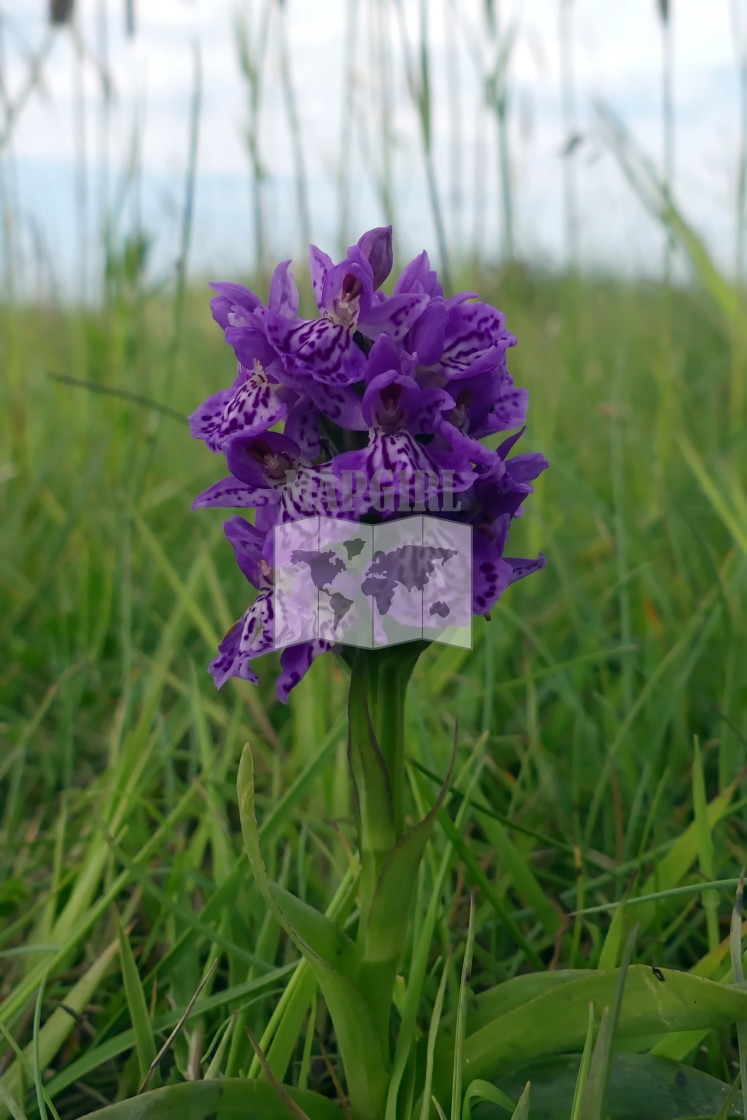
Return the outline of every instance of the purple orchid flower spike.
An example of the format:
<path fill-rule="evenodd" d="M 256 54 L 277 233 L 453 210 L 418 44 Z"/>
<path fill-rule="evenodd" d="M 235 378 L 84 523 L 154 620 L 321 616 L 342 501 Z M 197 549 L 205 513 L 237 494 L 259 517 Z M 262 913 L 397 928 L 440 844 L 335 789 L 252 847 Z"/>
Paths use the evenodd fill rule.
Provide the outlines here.
<path fill-rule="evenodd" d="M 279 526 L 330 518 L 384 525 L 408 512 L 426 511 L 443 517 L 443 531 L 472 533 L 472 611 L 486 616 L 509 585 L 543 566 L 544 559 L 505 556 L 508 533 L 547 463 L 542 454 L 514 452 L 527 420 L 528 393 L 514 384 L 507 367 L 508 352 L 515 343 L 502 313 L 467 291 L 447 298 L 425 251 L 407 264 L 388 295 L 381 289 L 393 266 L 392 229 L 384 225 L 365 232 L 338 263 L 315 245 L 310 248 L 311 285 L 320 314 L 310 321 L 298 317 L 298 292 L 287 260 L 275 268 L 266 305 L 253 291 L 235 284 L 215 284 L 211 311 L 240 362 L 233 385 L 210 396 L 190 417 L 191 433 L 226 458 L 228 474 L 195 498 L 194 508 L 217 506 L 253 511 L 253 522 L 233 516 L 224 527 L 242 573 L 257 592 L 253 603 L 221 643 L 211 670 L 218 686 L 231 676 L 256 682 L 254 658 L 281 648 L 277 695 L 284 701 L 318 655 L 336 647 L 327 638 L 345 642 L 350 615 L 340 630 L 319 628 L 314 640 L 295 641 L 294 613 L 304 617 L 309 604 L 282 604 L 272 550 Z M 384 553 L 355 577 L 344 564 L 345 592 L 325 586 L 314 592 L 346 612 L 360 591 L 372 610 L 401 597 L 396 589 L 402 583 L 420 587 L 421 546 L 412 545 L 392 564 Z M 344 529 L 339 540 L 359 549 L 365 543 Z M 510 433 L 496 449 L 481 442 L 499 433 Z M 304 545 L 297 556 L 314 556 L 314 545 Z M 445 618 L 446 603 L 433 603 Z"/>

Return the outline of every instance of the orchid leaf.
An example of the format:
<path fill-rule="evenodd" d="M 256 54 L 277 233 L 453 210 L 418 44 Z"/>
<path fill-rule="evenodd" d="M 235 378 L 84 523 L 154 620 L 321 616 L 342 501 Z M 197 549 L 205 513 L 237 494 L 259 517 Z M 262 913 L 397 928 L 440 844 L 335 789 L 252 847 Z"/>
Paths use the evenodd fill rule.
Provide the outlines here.
<path fill-rule="evenodd" d="M 367 920 L 364 961 L 377 961 L 398 960 L 404 951 L 409 927 L 409 903 L 414 891 L 418 871 L 425 847 L 450 786 L 456 752 L 454 745 L 450 767 L 435 803 L 425 817 L 406 834 L 387 854 L 382 864 Z"/>
<path fill-rule="evenodd" d="M 311 1120 L 343 1120 L 343 1112 L 335 1103 L 310 1091 L 282 1086 L 276 1087 L 265 1081 L 242 1078 L 187 1082 L 149 1092 L 90 1113 L 81 1120 L 245 1120 L 249 1117 L 255 1117 L 259 1120 L 297 1120 L 304 1115 Z"/>
<path fill-rule="evenodd" d="M 279 922 L 305 957 L 328 971 L 342 972 L 353 968 L 353 943 L 334 923 L 283 887 L 269 879 L 261 852 L 259 836 L 254 807 L 254 777 L 251 751 L 247 744 L 242 754 L 238 776 L 239 805 L 244 843 L 257 884 Z"/>
<path fill-rule="evenodd" d="M 470 1000 L 468 1010 L 468 1032 L 472 1033 L 529 1002 L 561 986 L 590 976 L 588 970 L 571 969 L 523 974 L 505 981 L 475 996 Z M 453 1012 L 443 1017 L 439 1032 L 441 1044 L 454 1036 L 457 1013 Z"/>
<path fill-rule="evenodd" d="M 644 1054 L 619 1053 L 613 1056 L 605 1099 L 604 1116 L 612 1120 L 679 1120 L 701 1116 L 715 1116 L 730 1096 L 731 1086 L 707 1074 L 682 1064 Z M 579 1063 L 579 1056 L 563 1055 L 534 1062 L 497 1081 L 496 1086 L 509 1097 L 516 1098 L 527 1081 L 531 1081 L 532 1120 L 566 1120 L 570 1114 Z M 471 1120 L 505 1120 L 505 1111 L 496 1105 L 481 1103 L 473 1108 Z M 741 1118 L 742 1112 L 738 1102 L 734 1102 L 725 1116 Z"/>
<path fill-rule="evenodd" d="M 258 885 L 277 919 L 308 962 L 322 991 L 334 1024 L 351 1097 L 374 1116 L 385 1100 L 387 1084 L 387 1057 L 383 1040 L 373 1021 L 370 1005 L 353 980 L 356 969 L 353 943 L 332 921 L 269 879 L 261 852 L 255 810 L 253 761 L 250 747 L 246 745 L 242 753 L 237 781 L 241 824 L 245 847 Z"/>
<path fill-rule="evenodd" d="M 588 1004 L 593 1001 L 599 1008 L 614 1005 L 620 970 L 591 972 L 584 977 L 557 986 L 499 1017 L 469 1034 L 464 1043 L 464 1079 L 484 1078 L 489 1079 L 541 1057 L 582 1047 L 587 1029 Z M 616 1032 L 618 1038 L 633 1038 L 691 1029 L 729 1026 L 747 1017 L 747 992 L 679 971 L 636 965 L 628 969 Z M 443 1100 L 450 1072 L 447 1038 L 437 1047 L 435 1093 Z"/>

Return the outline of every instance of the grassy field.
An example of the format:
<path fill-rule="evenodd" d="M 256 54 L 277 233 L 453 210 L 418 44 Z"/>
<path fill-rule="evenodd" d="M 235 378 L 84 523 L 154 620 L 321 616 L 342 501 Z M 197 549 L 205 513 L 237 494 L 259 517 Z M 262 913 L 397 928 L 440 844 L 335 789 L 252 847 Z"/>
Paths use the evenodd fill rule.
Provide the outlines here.
<path fill-rule="evenodd" d="M 146 289 L 147 230 L 127 237 L 104 196 L 105 243 L 84 249 L 109 261 L 96 310 L 0 300 L 0 917 L 0 1120 L 73 1119 L 149 1087 L 202 1078 L 262 1076 L 255 1039 L 277 1079 L 336 1097 L 341 1072 L 334 1032 L 309 972 L 269 911 L 243 854 L 236 798 L 237 767 L 244 742 L 254 747 L 261 839 L 270 874 L 342 924 L 354 925 L 355 830 L 346 755 L 346 668 L 331 656 L 320 659 L 283 707 L 275 700 L 273 656 L 262 662 L 260 689 L 232 680 L 217 694 L 206 669 L 220 638 L 247 606 L 247 585 L 223 536 L 220 510 L 189 513 L 193 497 L 216 480 L 216 459 L 189 435 L 185 417 L 209 394 L 233 380 L 233 359 L 210 315 L 208 287 L 187 279 L 202 93 L 196 52 L 193 103 L 184 106 L 186 166 L 176 286 Z M 417 664 L 408 707 L 410 810 L 421 816 L 433 804 L 457 740 L 455 779 L 420 871 L 412 936 L 403 964 L 394 1029 L 403 1033 L 408 996 L 414 992 L 423 1040 L 442 994 L 447 1015 L 457 1008 L 474 895 L 473 993 L 519 975 L 620 966 L 634 927 L 633 963 L 725 981 L 739 980 L 741 924 L 731 918 L 739 872 L 747 863 L 747 307 L 744 288 L 724 278 L 672 201 L 674 133 L 669 5 L 661 3 L 663 160 L 657 175 L 608 108 L 597 106 L 595 127 L 641 200 L 671 234 L 661 271 L 676 276 L 679 252 L 693 277 L 691 287 L 578 273 L 549 274 L 514 263 L 492 272 L 459 261 L 432 135 L 441 75 L 429 54 L 425 2 L 418 40 L 378 37 L 395 8 L 376 0 L 361 28 L 350 4 L 339 165 L 345 169 L 360 134 L 372 139 L 371 177 L 382 215 L 396 218 L 390 125 L 393 67 L 416 115 L 434 234 L 433 259 L 450 260 L 454 290 L 472 288 L 504 310 L 520 345 L 510 355 L 514 381 L 530 389 L 530 421 L 521 449 L 542 452 L 551 461 L 510 541 L 515 556 L 546 552 L 547 569 L 509 589 L 488 621 L 476 618 L 471 652 L 432 646 Z M 247 89 L 249 175 L 257 266 L 268 270 L 265 218 L 271 159 L 256 143 L 269 67 L 262 46 L 275 41 L 297 179 L 299 229 L 309 224 L 302 140 L 287 50 L 285 7 L 264 1 L 255 24 L 236 22 L 236 46 Z M 484 3 L 467 62 L 481 66 L 480 107 L 500 171 L 489 195 L 499 214 L 505 259 L 515 261 L 508 88 L 513 29 L 499 25 L 497 4 Z M 680 1030 L 614 1044 L 682 1061 L 730 1083 L 747 1067 L 747 1040 L 740 1030 Z M 573 151 L 571 4 L 561 4 L 564 128 Z M 566 157 L 557 173 L 563 178 L 568 261 L 577 259 L 574 165 Z M 353 81 L 363 46 L 373 55 L 369 106 L 357 104 Z M 351 216 L 352 178 L 340 175 L 333 197 L 343 242 Z M 735 235 L 745 241 L 747 143 L 734 157 L 741 186 Z M 7 121 L 5 144 L 43 70 L 41 56 Z M 456 1101 L 450 1120 L 507 1115 Z M 463 116 L 450 108 L 450 151 L 461 151 Z M 605 1120 L 601 1097 L 596 1110 L 573 1111 L 573 1120 Z M 586 1009 L 569 1046 L 584 1048 Z M 6 293 L 12 290 L 13 258 L 7 250 Z M 106 141 L 109 104 L 103 99 L 101 137 Z M 738 71 L 747 92 L 747 54 Z M 266 277 L 249 280 L 264 297 Z"/>
<path fill-rule="evenodd" d="M 222 535 L 219 511 L 188 512 L 192 497 L 215 478 L 215 462 L 188 434 L 183 416 L 231 377 L 231 358 L 209 317 L 207 290 L 190 287 L 182 306 L 122 296 L 97 313 L 4 306 L 0 333 L 2 604 L 0 891 L 0 1021 L 5 1036 L 2 1085 L 39 1116 L 45 1094 L 64 1120 L 137 1091 L 143 1072 L 215 964 L 190 1018 L 168 1049 L 151 1084 L 198 1075 L 259 1071 L 245 1028 L 250 1028 L 286 1080 L 330 1090 L 335 1060 L 323 1011 L 303 1000 L 296 1039 L 271 1041 L 268 1024 L 297 956 L 273 923 L 242 858 L 235 806 L 236 761 L 246 739 L 257 751 L 263 841 L 275 875 L 320 907 L 329 906 L 346 874 L 353 831 L 344 742 L 345 670 L 331 658 L 321 659 L 284 708 L 273 698 L 271 657 L 260 690 L 233 681 L 217 695 L 205 669 L 218 638 L 245 607 L 245 588 Z M 513 552 L 545 550 L 548 569 L 508 592 L 488 623 L 477 619 L 472 652 L 433 648 L 419 661 L 409 709 L 410 778 L 417 805 L 431 803 L 458 720 L 458 788 L 470 792 L 463 827 L 438 831 L 421 876 L 420 910 L 432 892 L 441 853 L 449 853 L 442 914 L 430 961 L 456 950 L 446 1006 L 454 1006 L 471 891 L 477 896 L 474 990 L 526 970 L 617 964 L 626 930 L 639 920 L 634 960 L 725 977 L 734 882 L 747 858 L 745 839 L 747 514 L 743 319 L 729 313 L 731 288 L 678 290 L 591 277 L 552 278 L 517 269 L 467 280 L 504 309 L 520 344 L 512 354 L 512 375 L 532 392 L 526 448 L 544 451 L 552 463 L 516 532 Z M 670 1036 L 656 1048 L 733 1081 L 737 1050 L 732 1037 L 692 1032 Z M 432 971 L 421 994 L 425 1022 L 438 985 Z M 461 798 L 453 795 L 444 812 L 452 819 Z"/>

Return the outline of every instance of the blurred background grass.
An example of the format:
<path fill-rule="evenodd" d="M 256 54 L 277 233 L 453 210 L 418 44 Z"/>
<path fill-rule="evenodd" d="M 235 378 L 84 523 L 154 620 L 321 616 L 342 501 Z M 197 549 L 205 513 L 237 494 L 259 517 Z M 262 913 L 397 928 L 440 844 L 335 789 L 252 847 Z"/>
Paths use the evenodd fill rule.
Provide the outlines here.
<path fill-rule="evenodd" d="M 170 275 L 150 266 L 148 228 L 119 222 L 116 198 L 87 243 L 77 291 L 20 285 L 17 197 L 11 189 L 15 131 L 41 90 L 51 41 L 35 45 L 20 92 L 3 85 L 4 296 L 0 302 L 1 549 L 0 801 L 0 1018 L 6 1041 L 3 1082 L 35 1117 L 46 1095 L 64 1118 L 137 1090 L 146 1051 L 133 1048 L 138 999 L 116 917 L 125 925 L 157 1047 L 176 1023 L 213 960 L 218 963 L 196 1010 L 161 1064 L 161 1079 L 250 1070 L 254 1057 L 243 1026 L 261 1037 L 294 956 L 257 899 L 240 854 L 233 790 L 238 751 L 247 738 L 257 749 L 267 852 L 276 874 L 318 905 L 327 906 L 345 873 L 352 834 L 344 739 L 345 672 L 329 658 L 317 663 L 285 709 L 274 701 L 272 657 L 263 664 L 260 689 L 232 682 L 217 696 L 205 671 L 216 641 L 246 606 L 246 587 L 222 538 L 220 516 L 188 514 L 191 498 L 215 478 L 215 460 L 188 436 L 183 416 L 232 377 L 231 358 L 209 316 L 206 291 L 189 268 L 204 91 L 197 49 L 191 102 L 183 105 L 183 192 Z M 721 268 L 676 202 L 670 37 L 678 6 L 659 3 L 663 137 L 661 159 L 645 154 L 608 105 L 595 107 L 596 136 L 619 165 L 640 205 L 661 225 L 660 265 L 638 280 L 580 268 L 572 118 L 562 175 L 566 263 L 552 270 L 525 258 L 514 235 L 509 114 L 512 31 L 491 2 L 469 9 L 495 47 L 479 80 L 493 121 L 498 190 L 483 201 L 496 209 L 503 256 L 488 263 L 478 238 L 454 239 L 447 164 L 435 152 L 426 4 L 351 3 L 348 34 L 376 17 L 422 33 L 381 47 L 371 170 L 383 221 L 399 217 L 389 174 L 387 68 L 401 63 L 422 143 L 412 174 L 422 175 L 438 257 L 454 288 L 471 287 L 501 307 L 521 344 L 511 354 L 513 378 L 532 393 L 527 447 L 545 452 L 552 464 L 516 529 L 513 552 L 547 552 L 548 569 L 508 592 L 488 623 L 476 620 L 473 652 L 432 648 L 418 666 L 409 714 L 413 791 L 426 804 L 445 769 L 457 719 L 461 763 L 475 751 L 482 769 L 463 832 L 437 843 L 454 856 L 434 958 L 464 937 L 469 891 L 478 896 L 476 988 L 529 968 L 614 964 L 620 947 L 607 913 L 577 914 L 578 909 L 690 884 L 693 890 L 647 907 L 636 959 L 726 975 L 730 889 L 702 894 L 702 883 L 733 878 L 747 859 L 744 822 L 747 718 L 747 536 L 743 151 L 735 150 L 734 270 Z M 246 84 L 249 136 L 264 110 L 262 35 L 272 33 L 289 136 L 296 141 L 295 229 L 315 241 L 297 112 L 304 91 L 294 85 L 282 29 L 293 25 L 294 3 L 240 7 L 234 38 Z M 275 1058 L 278 1074 L 327 1086 L 329 1033 L 322 1010 L 302 1007 L 298 1046 Z M 272 260 L 263 207 L 271 145 L 260 153 L 249 144 L 248 198 L 255 237 L 246 277 L 262 294 Z M 735 1053 L 730 1037 L 674 1037 L 669 1049 L 728 1079 Z M 354 238 L 344 176 L 334 203 L 340 246 Z M 572 52 L 565 42 L 564 104 L 572 104 Z M 574 4 L 559 0 L 559 29 L 571 37 Z M 121 190 L 133 191 L 141 169 L 135 156 Z M 75 22 L 50 29 L 49 35 L 75 35 Z M 435 874 L 435 863 L 423 871 L 423 899 Z M 110 4 L 106 18 L 121 21 L 124 9 Z M 342 130 L 340 168 L 352 136 Z M 137 7 L 124 12 L 137 31 Z M 424 1010 L 436 992 L 428 978 Z"/>

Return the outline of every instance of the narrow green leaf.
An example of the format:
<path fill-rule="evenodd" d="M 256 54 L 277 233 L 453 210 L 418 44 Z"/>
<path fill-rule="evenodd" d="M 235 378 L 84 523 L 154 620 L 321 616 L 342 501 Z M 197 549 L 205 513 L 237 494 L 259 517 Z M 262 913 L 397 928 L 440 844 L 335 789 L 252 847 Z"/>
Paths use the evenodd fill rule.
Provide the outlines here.
<path fill-rule="evenodd" d="M 461 1115 L 461 1120 L 471 1120 L 473 1113 L 472 1105 L 487 1102 L 497 1105 L 501 1110 L 501 1114 L 508 1112 L 513 1118 L 516 1114 L 513 1099 L 489 1082 L 477 1078 L 468 1087 L 464 1095 L 463 1105 Z"/>
<path fill-rule="evenodd" d="M 456 1030 L 453 1060 L 451 1112 L 452 1120 L 460 1120 L 460 1101 L 462 1093 L 462 1062 L 464 1038 L 466 1033 L 467 1003 L 469 994 L 475 935 L 475 898 L 471 895 L 468 930 L 461 975 L 456 1021 Z"/>
<path fill-rule="evenodd" d="M 441 910 L 444 883 L 452 865 L 451 849 L 448 842 L 433 879 L 426 915 L 418 931 L 411 959 L 404 1004 L 402 1011 L 387 1099 L 386 1120 L 397 1120 L 399 1090 L 415 1045 L 420 999 L 426 974 L 429 951 L 438 916 Z M 465 796 L 459 807 L 455 823 L 458 828 L 464 828 L 470 809 L 470 798 L 477 786 L 483 770 L 485 737 L 481 737 L 475 745 L 457 778 L 457 785 L 463 779 L 467 780 Z M 434 1070 L 434 1087 L 442 1078 L 437 1063 L 445 1060 L 449 1065 L 449 1072 L 442 1093 L 435 1090 L 431 1098 L 436 1108 L 443 1112 L 439 1102 L 450 1096 L 451 1063 L 454 1050 L 453 1035 L 444 1048 L 440 1034 L 436 1047 L 436 1066 Z"/>
<path fill-rule="evenodd" d="M 647 877 L 640 890 L 641 896 L 676 887 L 690 870 L 698 858 L 700 833 L 697 822 L 693 821 L 680 835 L 672 847 L 656 864 L 654 871 Z M 736 779 L 708 803 L 705 814 L 708 829 L 712 830 L 725 815 L 730 805 L 740 780 Z M 636 916 L 641 932 L 645 931 L 655 916 L 657 903 L 649 902 L 636 907 Z"/>
<path fill-rule="evenodd" d="M 141 1082 L 146 1076 L 156 1055 L 157 1050 L 145 994 L 129 940 L 118 916 L 117 927 L 124 988 L 135 1037 L 135 1045 Z"/>
<path fill-rule="evenodd" d="M 744 903 L 744 869 L 742 869 L 732 912 L 730 928 L 730 953 L 734 980 L 743 990 L 745 987 L 743 962 L 742 935 L 743 907 Z M 737 1036 L 739 1059 L 739 1079 L 741 1088 L 743 1111 L 747 1112 L 747 1023 L 743 1021 L 737 1023 Z"/>
<path fill-rule="evenodd" d="M 5 1086 L 0 1081 L 0 1107 L 4 1108 L 13 1120 L 28 1120 L 26 1114 L 16 1100 Z"/>
<path fill-rule="evenodd" d="M 593 1049 L 595 1024 L 595 1011 L 594 1004 L 590 1002 L 589 1008 L 587 1032 L 576 1078 L 570 1116 L 570 1120 L 580 1120 L 585 1090 L 590 1068 Z"/>
<path fill-rule="evenodd" d="M 496 851 L 496 863 L 511 880 L 514 888 L 520 897 L 534 912 L 549 937 L 558 933 L 563 924 L 562 915 L 549 899 L 546 891 L 540 884 L 531 868 L 527 857 L 512 839 L 508 829 L 493 817 L 482 816 L 481 825 Z M 478 793 L 477 800 L 477 809 L 484 800 L 482 795 Z"/>
<path fill-rule="evenodd" d="M 57 1094 L 75 1082 L 84 1078 L 92 1071 L 129 1050 L 135 1045 L 134 1031 L 129 1029 L 86 1050 L 76 1059 L 69 1063 L 52 1078 L 47 1087 L 51 1094 Z M 225 1009 L 236 1003 L 246 1006 L 275 992 L 279 998 L 282 991 L 281 986 L 293 969 L 293 965 L 285 965 L 269 974 L 220 991 L 198 1001 L 195 1010 L 203 1014 L 216 1009 Z M 182 1010 L 173 1010 L 155 1017 L 153 1024 L 154 1032 L 170 1031 L 178 1024 Z"/>
<path fill-rule="evenodd" d="M 366 923 L 366 932 L 363 957 L 364 962 L 398 961 L 405 948 L 410 922 L 410 901 L 414 892 L 419 867 L 426 844 L 450 786 L 456 749 L 455 743 L 448 772 L 434 805 L 421 821 L 406 834 L 387 854 L 382 863 Z"/>
<path fill-rule="evenodd" d="M 369 1004 L 351 979 L 356 969 L 353 943 L 333 922 L 270 880 L 261 854 L 254 802 L 254 776 L 251 749 L 246 744 L 241 757 L 237 781 L 242 832 L 245 846 L 258 886 L 278 920 L 308 962 L 318 981 L 334 1024 L 351 1100 L 364 1113 L 381 1114 L 386 1097 L 388 1056 L 383 1049 L 384 1042 L 374 1025 Z"/>
<path fill-rule="evenodd" d="M 420 1120 L 428 1120 L 429 1104 L 431 1096 L 433 1073 L 433 1063 L 435 1047 L 445 994 L 450 962 L 450 958 L 445 961 L 435 1000 L 428 1033 L 426 1052 L 426 1063 L 423 1096 L 421 1104 Z"/>
<path fill-rule="evenodd" d="M 604 1114 L 606 1093 L 612 1059 L 614 1037 L 618 1024 L 627 975 L 632 956 L 638 928 L 636 925 L 628 937 L 617 979 L 617 983 L 612 1004 L 604 1007 L 597 1040 L 593 1051 L 579 1111 L 581 1120 L 601 1120 Z"/>
<path fill-rule="evenodd" d="M 82 1013 L 96 991 L 119 949 L 118 943 L 114 942 L 105 949 L 64 997 L 64 1008 L 58 1007 L 40 1029 L 36 1038 L 25 1048 L 21 1059 L 16 1059 L 0 1078 L 0 1084 L 12 1095 L 20 1086 L 23 1066 L 31 1069 L 36 1053 L 40 1071 L 44 1071 L 53 1060 L 75 1027 L 76 1021 L 75 1016 Z M 6 1114 L 4 1108 L 0 1107 L 0 1119 Z"/>
<path fill-rule="evenodd" d="M 598 966 L 600 970 L 615 968 L 620 964 L 620 955 L 622 948 L 622 939 L 627 900 L 630 892 L 630 887 L 621 900 L 619 905 L 613 912 L 612 919 L 599 956 Z"/>
<path fill-rule="evenodd" d="M 706 880 L 713 881 L 716 877 L 716 864 L 712 828 L 708 820 L 706 792 L 702 753 L 696 736 L 694 744 L 694 757 L 692 767 L 693 808 L 698 841 L 698 857 L 699 869 Z M 716 890 L 703 891 L 702 903 L 705 910 L 708 935 L 708 945 L 710 951 L 716 949 L 720 941 L 717 910 L 720 898 Z"/>
<path fill-rule="evenodd" d="M 716 1114 L 714 1116 L 713 1120 L 729 1120 L 729 1117 L 737 1115 L 744 1115 L 743 1110 L 741 1114 L 735 1111 L 736 1106 L 735 1104 L 740 1085 L 741 1078 L 737 1077 L 731 1088 L 731 1090 Z"/>
<path fill-rule="evenodd" d="M 515 1108 L 511 1120 L 530 1120 L 530 1109 L 531 1087 L 531 1082 L 527 1081 Z"/>
<path fill-rule="evenodd" d="M 242 753 L 238 774 L 239 806 L 244 844 L 258 886 L 280 923 L 306 958 L 326 972 L 351 975 L 355 967 L 354 945 L 344 932 L 326 917 L 279 885 L 269 880 L 261 851 L 254 805 L 254 776 L 251 749 L 247 744 Z"/>
<path fill-rule="evenodd" d="M 205 1080 L 210 1080 L 219 1078 L 224 1071 L 224 1062 L 235 1026 L 236 1022 L 236 1012 L 226 1023 L 222 1029 L 222 1035 L 205 1071 Z"/>

